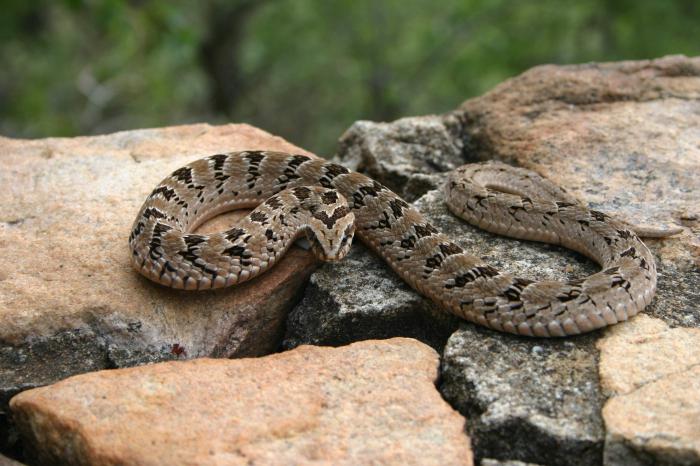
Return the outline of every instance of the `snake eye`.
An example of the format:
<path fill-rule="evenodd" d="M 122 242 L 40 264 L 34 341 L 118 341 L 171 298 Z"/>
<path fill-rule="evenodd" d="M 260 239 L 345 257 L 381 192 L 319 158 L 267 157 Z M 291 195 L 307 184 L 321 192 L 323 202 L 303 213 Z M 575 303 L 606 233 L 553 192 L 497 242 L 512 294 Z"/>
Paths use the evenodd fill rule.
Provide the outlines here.
<path fill-rule="evenodd" d="M 341 240 L 340 245 L 341 248 L 347 244 L 353 238 L 354 232 L 354 226 L 352 225 L 348 225 L 345 230 L 343 234 L 343 236 Z"/>

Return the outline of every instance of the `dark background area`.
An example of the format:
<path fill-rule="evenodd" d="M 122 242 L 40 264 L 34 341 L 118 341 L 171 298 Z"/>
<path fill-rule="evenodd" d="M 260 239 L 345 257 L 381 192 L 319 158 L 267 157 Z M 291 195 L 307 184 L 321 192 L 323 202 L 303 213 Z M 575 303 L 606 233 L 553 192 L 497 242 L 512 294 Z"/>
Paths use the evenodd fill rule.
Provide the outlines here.
<path fill-rule="evenodd" d="M 485 0 L 406 0 L 398 1 L 344 0 L 206 0 L 102 0 L 2 0 L 0 19 L 0 135 L 18 137 L 72 136 L 192 122 L 249 122 L 324 156 L 333 152 L 336 140 L 354 120 L 392 120 L 402 116 L 444 112 L 537 64 L 653 58 L 669 54 L 697 55 L 700 47 L 700 2 L 696 0 L 551 0 L 529 1 Z"/>

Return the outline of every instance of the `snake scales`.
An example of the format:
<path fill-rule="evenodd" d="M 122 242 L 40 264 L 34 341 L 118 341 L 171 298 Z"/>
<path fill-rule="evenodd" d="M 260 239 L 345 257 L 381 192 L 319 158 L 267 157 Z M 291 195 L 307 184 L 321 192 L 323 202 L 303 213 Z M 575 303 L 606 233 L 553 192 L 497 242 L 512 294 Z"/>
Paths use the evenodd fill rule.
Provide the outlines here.
<path fill-rule="evenodd" d="M 535 282 L 499 271 L 471 255 L 427 222 L 420 212 L 375 180 L 329 161 L 277 152 L 246 151 L 209 156 L 180 168 L 162 181 L 151 193 L 138 214 L 129 238 L 134 267 L 148 278 L 169 287 L 192 290 L 225 287 L 251 279 L 272 266 L 297 238 L 306 234 L 317 257 L 329 261 L 341 259 L 349 250 L 354 232 L 416 290 L 458 316 L 496 330 L 531 336 L 561 336 L 578 334 L 626 320 L 643 309 L 653 298 L 657 279 L 653 255 L 628 225 L 600 212 L 586 208 L 563 189 L 532 172 L 496 163 L 465 165 L 449 174 L 444 193 L 450 210 L 471 223 L 489 231 L 518 238 L 559 244 L 588 256 L 602 266 L 602 270 L 581 280 Z M 225 211 L 256 207 L 246 218 L 229 230 L 211 235 L 188 234 L 209 218 Z"/>

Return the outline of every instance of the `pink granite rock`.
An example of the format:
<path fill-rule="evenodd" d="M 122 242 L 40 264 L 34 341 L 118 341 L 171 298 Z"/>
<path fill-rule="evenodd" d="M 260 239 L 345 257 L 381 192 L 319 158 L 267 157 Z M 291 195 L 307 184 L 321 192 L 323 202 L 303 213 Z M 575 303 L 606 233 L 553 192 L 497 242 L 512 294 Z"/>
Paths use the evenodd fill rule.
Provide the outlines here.
<path fill-rule="evenodd" d="M 102 136 L 29 140 L 0 139 L 0 251 L 0 374 L 0 424 L 4 423 L 8 398 L 22 389 L 40 386 L 77 373 L 168 359 L 204 356 L 225 357 L 266 354 L 277 349 L 288 309 L 292 306 L 315 263 L 312 254 L 294 247 L 269 273 L 243 285 L 213 292 L 178 292 L 159 286 L 143 278 L 131 268 L 127 239 L 139 207 L 156 184 L 175 169 L 196 158 L 221 152 L 248 149 L 268 149 L 306 153 L 284 140 L 247 125 L 196 125 L 129 131 Z M 232 214 L 214 219 L 202 229 L 223 229 L 231 223 Z"/>
<path fill-rule="evenodd" d="M 629 458 L 642 456 L 660 464 L 698 464 L 700 460 L 700 329 L 690 328 L 670 328 L 662 321 L 641 314 L 628 324 L 611 328 L 597 344 L 600 351 L 600 371 L 601 385 L 610 397 L 603 408 L 603 416 L 606 427 L 606 461 L 610 464 L 629 464 Z"/>
<path fill-rule="evenodd" d="M 472 465 L 469 441 L 464 432 L 464 419 L 444 402 L 435 388 L 439 361 L 436 351 L 412 339 L 397 339 L 362 342 L 339 348 L 303 346 L 289 352 L 253 359 L 180 361 L 79 375 L 50 386 L 26 391 L 12 399 L 11 406 L 25 441 L 39 461 L 97 465 L 120 464 L 407 464 Z"/>

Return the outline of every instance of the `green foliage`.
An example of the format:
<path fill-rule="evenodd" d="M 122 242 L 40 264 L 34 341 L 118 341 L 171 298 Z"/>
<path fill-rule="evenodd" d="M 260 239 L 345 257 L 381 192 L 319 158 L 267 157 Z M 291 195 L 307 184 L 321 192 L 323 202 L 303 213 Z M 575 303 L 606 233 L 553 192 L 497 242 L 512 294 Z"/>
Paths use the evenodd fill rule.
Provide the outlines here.
<path fill-rule="evenodd" d="M 695 0 L 533 0 L 529 1 L 499 0 L 389 0 L 383 1 L 361 0 L 211 0 L 191 3 L 183 0 L 46 0 L 42 1 L 4 0 L 0 24 L 0 130 L 5 135 L 31 137 L 84 134 L 197 121 L 247 121 L 319 153 L 331 153 L 338 135 L 357 119 L 391 120 L 405 115 L 445 112 L 467 98 L 483 93 L 499 82 L 538 64 L 651 58 L 669 54 L 697 55 L 700 42 L 700 4 Z"/>

